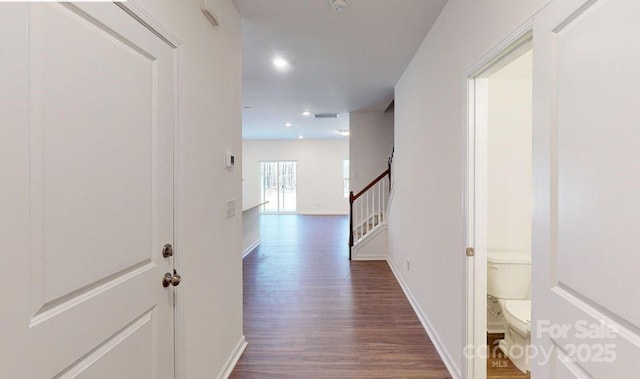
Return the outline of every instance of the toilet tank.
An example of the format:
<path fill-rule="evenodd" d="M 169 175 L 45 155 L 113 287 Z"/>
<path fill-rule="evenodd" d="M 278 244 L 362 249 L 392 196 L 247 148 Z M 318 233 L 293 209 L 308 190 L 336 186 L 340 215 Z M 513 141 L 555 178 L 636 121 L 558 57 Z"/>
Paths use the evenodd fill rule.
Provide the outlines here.
<path fill-rule="evenodd" d="M 531 275 L 531 255 L 526 253 L 503 251 L 488 251 L 487 260 L 487 268 L 488 272 L 487 281 L 487 293 L 494 297 L 504 299 L 528 299 L 530 295 Z"/>

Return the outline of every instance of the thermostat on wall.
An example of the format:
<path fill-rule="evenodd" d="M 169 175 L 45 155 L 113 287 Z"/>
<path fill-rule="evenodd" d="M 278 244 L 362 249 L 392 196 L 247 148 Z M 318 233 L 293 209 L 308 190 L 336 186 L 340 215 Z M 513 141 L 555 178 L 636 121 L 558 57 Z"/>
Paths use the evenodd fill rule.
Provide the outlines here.
<path fill-rule="evenodd" d="M 230 152 L 225 152 L 225 154 L 224 167 L 227 169 L 231 169 L 234 167 L 235 163 L 235 156 Z"/>

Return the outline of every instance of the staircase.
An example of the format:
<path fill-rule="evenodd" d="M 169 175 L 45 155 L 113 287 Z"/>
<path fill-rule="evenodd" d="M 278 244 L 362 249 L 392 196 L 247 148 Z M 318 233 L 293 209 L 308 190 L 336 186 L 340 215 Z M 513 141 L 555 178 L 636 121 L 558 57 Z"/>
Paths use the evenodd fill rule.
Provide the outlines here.
<path fill-rule="evenodd" d="M 372 216 L 362 224 L 355 228 L 354 239 L 356 243 L 362 239 L 367 233 L 371 231 L 377 226 L 383 222 L 384 218 L 384 213 L 379 213 L 381 214 L 376 214 Z"/>
<path fill-rule="evenodd" d="M 352 191 L 350 193 L 350 231 L 349 244 L 350 250 L 349 259 L 353 259 L 353 251 L 358 249 L 381 232 L 384 228 L 386 231 L 387 213 L 387 208 L 391 186 L 391 172 L 392 156 L 388 161 L 388 168 L 362 190 L 356 194 Z"/>

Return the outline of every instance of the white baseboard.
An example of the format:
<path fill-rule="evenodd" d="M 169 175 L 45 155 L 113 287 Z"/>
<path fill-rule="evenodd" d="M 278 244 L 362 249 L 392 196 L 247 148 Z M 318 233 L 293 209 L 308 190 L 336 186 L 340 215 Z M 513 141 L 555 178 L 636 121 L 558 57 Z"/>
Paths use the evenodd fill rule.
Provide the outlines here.
<path fill-rule="evenodd" d="M 247 345 L 244 334 L 243 335 L 230 356 L 225 363 L 225 364 L 216 379 L 226 379 L 229 377 L 238 361 L 245 349 Z"/>
<path fill-rule="evenodd" d="M 248 247 L 243 251 L 242 256 L 243 259 L 251 253 L 261 244 L 261 239 L 260 241 L 259 239 L 255 241 Z"/>
<path fill-rule="evenodd" d="M 462 379 L 461 371 L 455 366 L 451 357 L 446 350 L 440 338 L 432 326 L 428 318 L 424 313 L 413 296 L 411 292 L 397 272 L 390 258 L 386 260 L 403 291 L 421 322 L 427 334 L 430 338 L 446 367 L 453 379 Z"/>
<path fill-rule="evenodd" d="M 377 261 L 381 260 L 383 261 L 388 260 L 388 257 L 384 255 L 380 255 L 378 256 L 366 256 L 364 257 L 352 256 L 352 261 Z"/>

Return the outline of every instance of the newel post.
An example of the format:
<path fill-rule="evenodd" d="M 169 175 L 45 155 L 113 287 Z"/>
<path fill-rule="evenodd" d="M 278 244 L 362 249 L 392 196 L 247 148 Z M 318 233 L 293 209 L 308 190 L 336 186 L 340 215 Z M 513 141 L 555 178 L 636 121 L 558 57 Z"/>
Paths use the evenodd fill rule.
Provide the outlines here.
<path fill-rule="evenodd" d="M 349 239 L 349 260 L 351 260 L 351 250 L 353 246 L 354 242 L 353 229 L 353 210 L 354 196 L 354 192 L 350 191 L 349 199 L 350 205 L 350 211 L 349 216 L 350 214 Z"/>
<path fill-rule="evenodd" d="M 388 170 L 389 185 L 388 187 L 390 193 L 391 191 L 391 184 L 392 166 L 392 161 L 391 157 L 388 161 Z"/>

